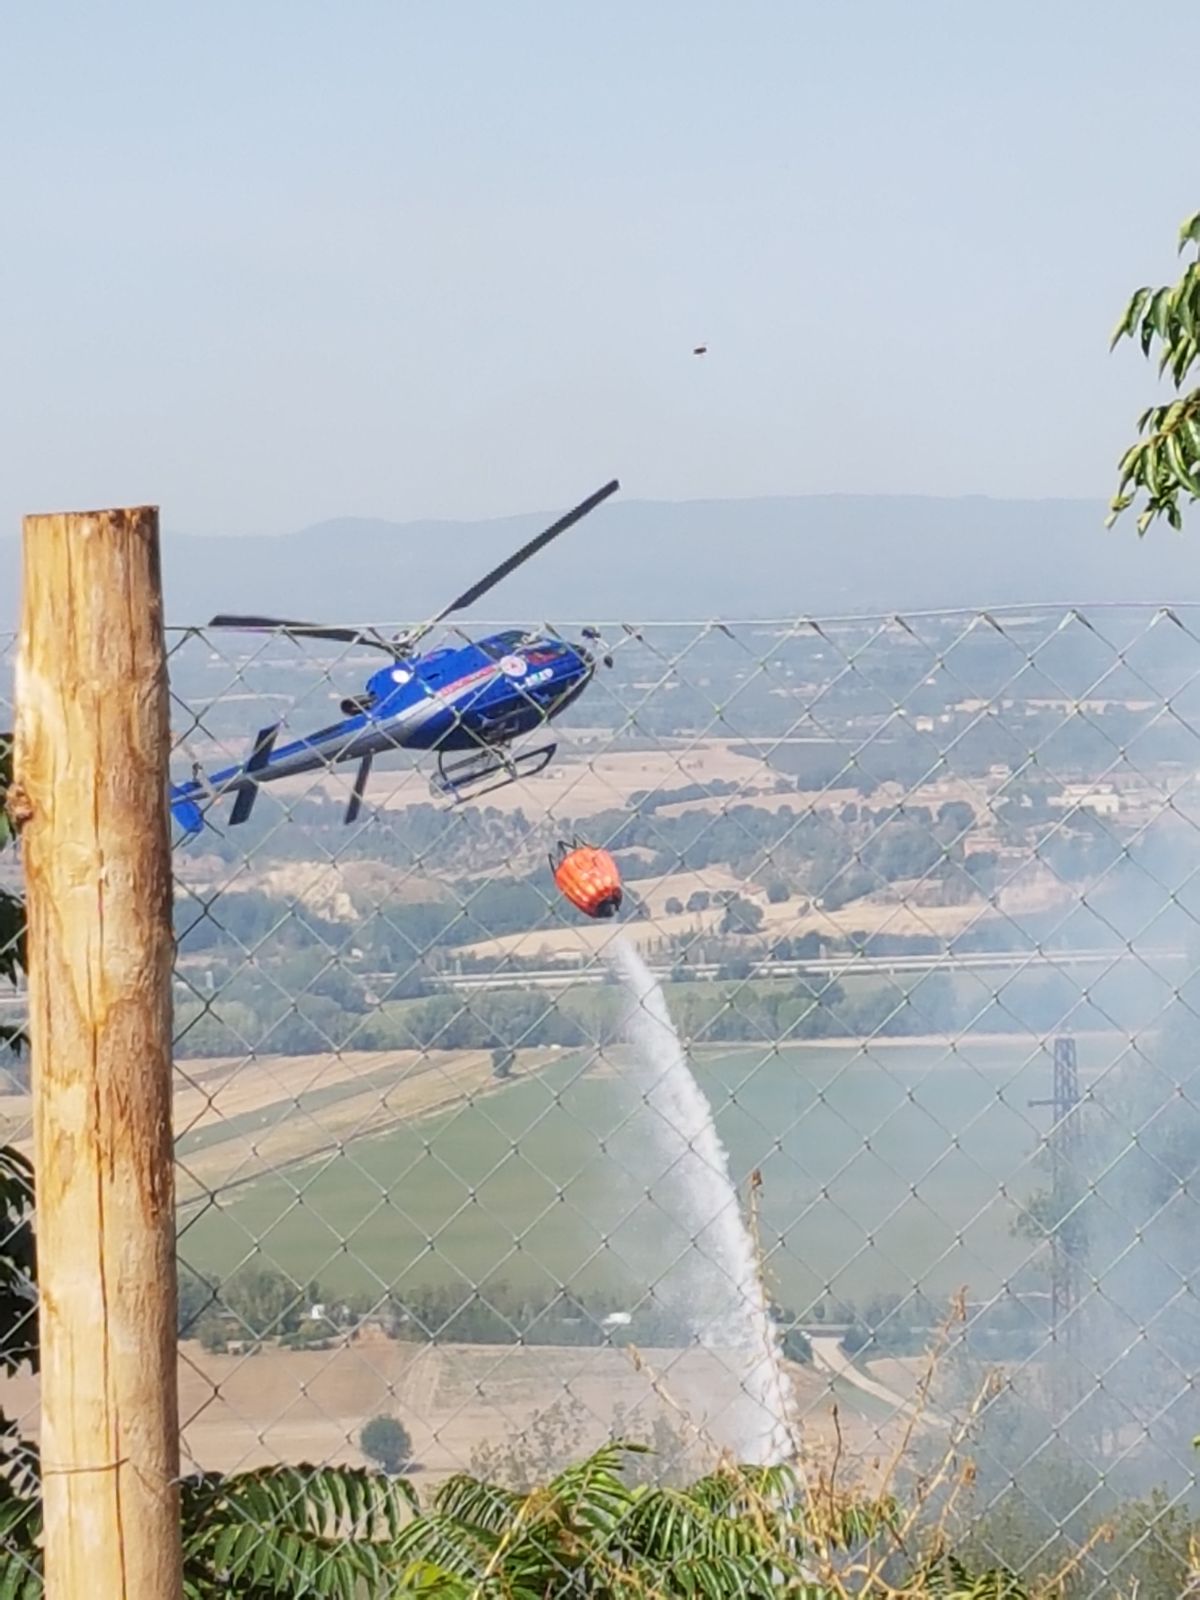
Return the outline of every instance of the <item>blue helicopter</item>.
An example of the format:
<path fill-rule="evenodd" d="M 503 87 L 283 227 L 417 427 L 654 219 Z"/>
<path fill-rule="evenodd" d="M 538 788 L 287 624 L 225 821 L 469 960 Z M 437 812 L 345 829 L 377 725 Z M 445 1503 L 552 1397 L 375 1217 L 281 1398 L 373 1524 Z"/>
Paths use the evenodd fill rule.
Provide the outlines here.
<path fill-rule="evenodd" d="M 390 659 L 369 678 L 361 694 L 341 700 L 342 720 L 279 746 L 279 722 L 260 729 L 245 762 L 208 775 L 196 764 L 188 781 L 171 786 L 170 803 L 174 818 L 187 835 L 202 832 L 207 807 L 225 795 L 235 796 L 228 825 L 242 824 L 250 818 L 261 784 L 348 762 L 359 764 L 343 821 L 350 824 L 357 819 L 375 756 L 402 749 L 436 753 L 437 769 L 431 787 L 457 804 L 542 771 L 556 753 L 554 741 L 519 753 L 510 749 L 515 740 L 544 726 L 577 700 L 595 675 L 595 650 L 542 633 L 511 629 L 462 645 L 417 654 L 417 644 L 445 619 L 473 604 L 505 577 L 598 506 L 620 487 L 615 478 L 556 521 L 417 629 L 389 639 L 372 629 L 343 628 L 257 616 L 216 616 L 209 627 L 272 632 L 366 646 L 380 650 Z M 601 636 L 587 627 L 582 634 L 594 647 Z"/>

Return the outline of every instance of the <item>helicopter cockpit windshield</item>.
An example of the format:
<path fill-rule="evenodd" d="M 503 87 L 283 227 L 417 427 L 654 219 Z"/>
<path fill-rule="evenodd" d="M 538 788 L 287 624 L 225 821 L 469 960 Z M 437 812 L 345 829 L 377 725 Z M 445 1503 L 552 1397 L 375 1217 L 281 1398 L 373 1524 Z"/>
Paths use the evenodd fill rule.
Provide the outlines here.
<path fill-rule="evenodd" d="M 498 660 L 515 652 L 538 642 L 538 635 L 519 629 L 513 629 L 484 640 L 479 641 L 481 649 L 493 660 Z"/>

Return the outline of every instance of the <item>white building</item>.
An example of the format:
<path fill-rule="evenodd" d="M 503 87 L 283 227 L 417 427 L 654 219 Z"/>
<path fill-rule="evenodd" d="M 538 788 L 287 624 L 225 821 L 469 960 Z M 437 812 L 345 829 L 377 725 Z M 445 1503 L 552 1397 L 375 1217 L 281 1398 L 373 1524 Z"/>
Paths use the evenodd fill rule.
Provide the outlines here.
<path fill-rule="evenodd" d="M 1110 785 L 1092 786 L 1077 784 L 1065 786 L 1059 795 L 1050 797 L 1048 803 L 1052 807 L 1065 810 L 1088 810 L 1100 817 L 1112 818 L 1119 814 L 1121 807 L 1121 798 Z"/>

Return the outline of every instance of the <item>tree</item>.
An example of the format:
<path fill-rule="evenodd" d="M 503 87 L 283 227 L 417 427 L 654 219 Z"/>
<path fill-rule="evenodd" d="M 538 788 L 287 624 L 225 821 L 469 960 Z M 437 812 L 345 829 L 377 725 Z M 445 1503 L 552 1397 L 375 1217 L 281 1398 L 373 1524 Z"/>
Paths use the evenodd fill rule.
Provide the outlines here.
<path fill-rule="evenodd" d="M 498 1046 L 491 1050 L 491 1061 L 493 1077 L 497 1080 L 505 1080 L 511 1076 L 516 1062 L 516 1052 L 512 1047 Z"/>
<path fill-rule="evenodd" d="M 379 1415 L 369 1420 L 364 1426 L 360 1435 L 360 1446 L 364 1455 L 379 1465 L 386 1474 L 394 1476 L 401 1472 L 409 1465 L 412 1455 L 411 1437 L 405 1427 L 394 1417 Z"/>
<path fill-rule="evenodd" d="M 1200 250 L 1197 259 L 1191 260 L 1176 285 L 1156 288 L 1142 286 L 1133 294 L 1113 334 L 1110 349 L 1124 337 L 1137 338 L 1146 358 L 1157 343 L 1159 374 L 1169 373 L 1177 399 L 1148 408 L 1138 420 L 1138 440 L 1126 450 L 1119 464 L 1120 479 L 1105 526 L 1111 526 L 1142 492 L 1147 500 L 1136 521 L 1140 537 L 1157 516 L 1164 516 L 1172 528 L 1181 528 L 1180 496 L 1193 502 L 1200 498 L 1200 387 L 1181 394 L 1184 381 L 1200 361 Z M 1200 244 L 1200 215 L 1199 211 L 1184 221 L 1179 232 L 1179 252 Z"/>
<path fill-rule="evenodd" d="M 229 1347 L 229 1329 L 225 1320 L 217 1309 L 211 1308 L 201 1314 L 190 1331 L 204 1349 L 211 1354 L 225 1353 Z"/>
<path fill-rule="evenodd" d="M 178 1275 L 178 1302 L 177 1319 L 178 1333 L 181 1338 L 199 1337 L 199 1328 L 205 1317 L 217 1304 L 218 1295 L 216 1286 L 181 1262 Z"/>
<path fill-rule="evenodd" d="M 665 903 L 664 910 L 666 915 L 678 915 L 683 913 L 684 909 L 683 903 L 678 897 L 672 896 L 667 899 Z"/>
<path fill-rule="evenodd" d="M 811 1342 L 801 1328 L 793 1326 L 784 1330 L 782 1338 L 782 1353 L 787 1360 L 800 1364 L 811 1364 L 813 1357 Z"/>
<path fill-rule="evenodd" d="M 13 1146 L 0 1146 L 0 1374 L 15 1377 L 24 1367 L 36 1375 L 40 1367 L 38 1342 L 33 1168 L 27 1158 Z M 11 1539 L 21 1553 L 14 1559 L 26 1569 L 41 1532 L 40 1497 L 36 1495 L 39 1469 L 38 1451 L 19 1436 L 17 1424 L 0 1411 L 0 1526 L 6 1546 Z M 13 981 L 25 970 L 25 905 L 20 897 L 0 889 L 0 977 Z M 0 850 L 11 840 L 12 831 L 4 805 L 11 779 L 12 738 L 0 734 Z M 27 1045 L 23 1027 L 0 1027 L 0 1043 L 19 1055 Z M 0 1593 L 5 1587 L 7 1561 L 0 1559 Z M 12 1592 L 20 1594 L 23 1577 L 14 1572 Z"/>
<path fill-rule="evenodd" d="M 879 1570 L 889 1557 L 902 1568 L 887 1592 L 930 1597 L 1029 1600 L 1029 1592 L 1015 1576 L 990 1564 L 980 1572 L 944 1552 L 944 1541 L 913 1539 L 896 1502 L 833 1491 L 823 1503 L 814 1528 L 797 1476 L 786 1466 L 721 1469 L 677 1489 L 639 1480 L 635 1462 L 649 1454 L 645 1446 L 617 1442 L 542 1484 L 534 1495 L 460 1473 L 435 1491 L 432 1511 L 413 1518 L 393 1542 L 402 1594 L 439 1600 L 487 1594 L 537 1596 L 544 1600 L 611 1600 L 615 1596 L 738 1595 L 743 1600 L 776 1600 L 783 1595 L 848 1596 L 844 1574 Z M 872 1579 L 854 1593 L 886 1592 Z"/>
<path fill-rule="evenodd" d="M 989 891 L 995 884 L 999 859 L 995 851 L 973 851 L 966 855 L 963 865 L 963 869 L 969 878 L 982 890 Z"/>
<path fill-rule="evenodd" d="M 23 900 L 0 887 L 0 981 L 15 982 L 25 969 L 25 921 Z M 12 734 L 0 734 L 0 851 L 11 841 L 12 829 L 5 808 L 7 792 L 11 782 Z M 0 1024 L 0 1047 L 7 1045 L 15 1054 L 20 1054 L 25 1043 L 24 1028 Z"/>
<path fill-rule="evenodd" d="M 747 898 L 736 894 L 731 896 L 725 907 L 719 930 L 724 934 L 736 934 L 755 933 L 760 929 L 763 921 L 763 909 Z"/>
<path fill-rule="evenodd" d="M 257 1340 L 277 1338 L 297 1330 L 304 1312 L 305 1294 L 288 1276 L 272 1266 L 253 1262 L 242 1267 L 224 1287 L 220 1296 L 224 1305 L 236 1318 L 239 1324 L 234 1337 L 249 1337 Z"/>
<path fill-rule="evenodd" d="M 940 836 L 944 838 L 956 839 L 971 830 L 975 826 L 976 817 L 974 808 L 966 801 L 955 800 L 943 803 L 938 809 L 937 818 Z"/>

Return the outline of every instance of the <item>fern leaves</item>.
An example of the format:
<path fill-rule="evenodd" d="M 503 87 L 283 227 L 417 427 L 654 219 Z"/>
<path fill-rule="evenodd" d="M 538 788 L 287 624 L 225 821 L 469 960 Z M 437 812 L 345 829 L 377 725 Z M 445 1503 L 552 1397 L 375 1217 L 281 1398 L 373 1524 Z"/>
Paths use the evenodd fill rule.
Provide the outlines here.
<path fill-rule="evenodd" d="M 408 1481 L 349 1467 L 276 1466 L 229 1476 L 199 1473 L 180 1485 L 186 1600 L 472 1600 L 784 1600 L 831 1600 L 896 1592 L 813 1577 L 802 1487 L 788 1468 L 717 1471 L 683 1490 L 628 1483 L 621 1473 L 632 1450 L 612 1445 L 526 1495 L 461 1474 L 444 1482 L 425 1511 Z M 40 1510 L 36 1492 L 22 1492 L 0 1475 L 0 1600 L 40 1600 Z M 1018 1580 L 1002 1570 L 978 1575 L 945 1555 L 914 1576 L 902 1593 L 944 1600 L 1027 1600 Z M 839 1533 L 825 1544 L 860 1553 L 893 1525 L 893 1507 L 886 1501 L 838 1521 Z"/>
<path fill-rule="evenodd" d="M 355 1600 L 392 1593 L 393 1547 L 402 1527 L 417 1510 L 416 1495 L 406 1480 L 383 1476 L 364 1469 L 277 1466 L 226 1477 L 201 1475 L 183 1482 L 181 1501 L 186 1589 L 189 1600 L 217 1600 L 217 1596 L 242 1595 L 248 1600 L 301 1596 L 317 1600 Z"/>

